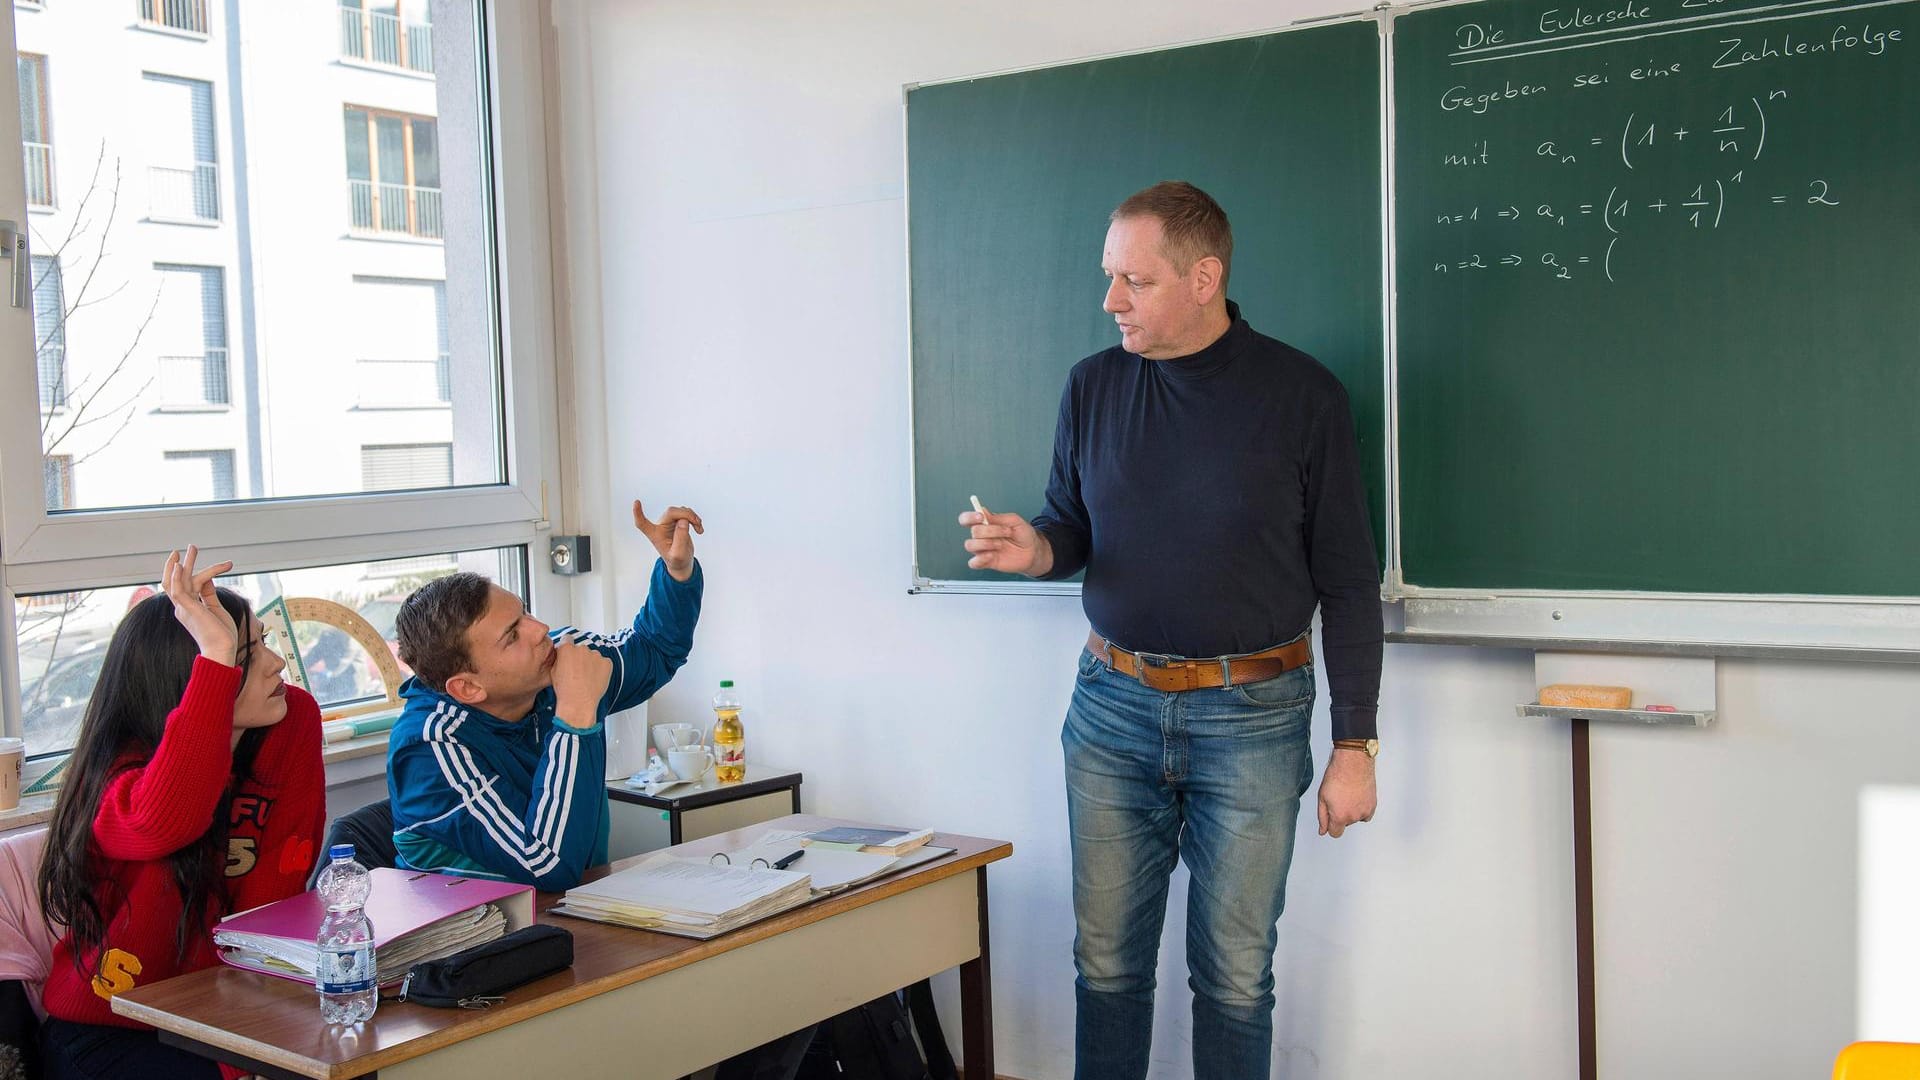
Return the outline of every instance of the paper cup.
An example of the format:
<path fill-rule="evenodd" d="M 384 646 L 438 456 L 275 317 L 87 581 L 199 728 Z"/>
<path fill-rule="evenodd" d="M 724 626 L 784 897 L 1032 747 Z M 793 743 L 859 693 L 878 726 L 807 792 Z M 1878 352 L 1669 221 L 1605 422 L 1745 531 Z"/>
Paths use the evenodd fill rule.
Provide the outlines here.
<path fill-rule="evenodd" d="M 0 738 L 0 810 L 14 809 L 19 805 L 22 788 L 21 774 L 24 761 L 24 741 L 18 738 Z"/>

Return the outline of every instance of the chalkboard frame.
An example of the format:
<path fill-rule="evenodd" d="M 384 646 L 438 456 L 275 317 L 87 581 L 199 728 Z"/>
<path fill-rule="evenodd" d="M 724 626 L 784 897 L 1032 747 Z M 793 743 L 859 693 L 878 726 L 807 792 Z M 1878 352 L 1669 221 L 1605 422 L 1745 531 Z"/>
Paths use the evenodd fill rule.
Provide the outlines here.
<path fill-rule="evenodd" d="M 902 89 L 903 177 L 908 177 L 907 96 L 916 88 L 1003 76 L 1353 22 L 1373 22 L 1378 30 L 1381 84 L 1379 126 L 1381 171 L 1384 430 L 1385 475 L 1369 481 L 1384 483 L 1385 512 L 1383 601 L 1398 612 L 1389 616 L 1389 640 L 1514 648 L 1550 648 L 1577 651 L 1649 651 L 1667 654 L 1920 663 L 1920 597 L 1443 587 L 1407 584 L 1402 573 L 1396 220 L 1397 212 L 1393 36 L 1396 19 L 1411 12 L 1476 5 L 1485 0 L 1439 0 L 1317 17 L 1239 33 L 905 84 Z M 919 574 L 917 519 L 908 530 L 909 594 L 1078 596 L 1078 582 L 932 579 Z M 910 335 L 907 347 L 907 452 L 911 464 L 915 445 L 913 355 Z M 901 207 L 909 251 L 905 270 L 909 311 L 912 295 L 911 180 Z M 917 470 L 909 467 L 909 509 L 917 506 Z"/>
<path fill-rule="evenodd" d="M 1399 303 L 1390 286 L 1386 412 L 1389 488 L 1387 497 L 1390 556 L 1383 599 L 1399 608 L 1398 628 L 1389 630 L 1389 641 L 1594 652 L 1631 652 L 1739 658 L 1920 663 L 1920 596 L 1454 587 L 1412 585 L 1405 580 L 1401 541 L 1399 394 Z M 1387 93 L 1384 108 L 1389 276 L 1398 274 L 1397 219 L 1398 146 L 1395 140 L 1393 37 L 1399 17 L 1412 13 L 1479 5 L 1485 0 L 1438 0 L 1434 2 L 1390 5 L 1380 8 Z"/>

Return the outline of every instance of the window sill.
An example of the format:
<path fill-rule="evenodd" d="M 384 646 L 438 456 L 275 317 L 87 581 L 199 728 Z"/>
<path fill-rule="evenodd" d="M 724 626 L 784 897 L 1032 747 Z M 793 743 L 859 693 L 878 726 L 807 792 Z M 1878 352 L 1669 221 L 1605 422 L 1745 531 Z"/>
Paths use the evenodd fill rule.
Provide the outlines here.
<path fill-rule="evenodd" d="M 437 401 L 411 403 L 399 402 L 382 403 L 360 402 L 353 407 L 353 411 L 362 412 L 425 411 L 447 411 L 451 409 L 451 402 Z"/>
<path fill-rule="evenodd" d="M 384 757 L 387 750 L 388 732 L 383 731 L 325 745 L 322 755 L 324 764 L 329 767 L 342 763 L 378 755 Z M 329 772 L 329 786 L 340 782 Z"/>
<path fill-rule="evenodd" d="M 164 24 L 138 20 L 132 25 L 133 29 L 170 37 L 202 42 L 210 41 L 210 33 L 169 26 Z"/>
<path fill-rule="evenodd" d="M 343 235 L 344 239 L 367 241 L 380 241 L 423 246 L 444 246 L 444 240 L 440 238 L 424 237 L 402 232 L 351 229 Z"/>
<path fill-rule="evenodd" d="M 203 228 L 219 228 L 224 222 L 218 218 L 180 218 L 150 214 L 145 219 L 146 223 L 189 226 Z"/>
<path fill-rule="evenodd" d="M 30 213 L 53 214 L 58 212 L 58 205 L 50 204 L 28 203 L 28 209 Z"/>
<path fill-rule="evenodd" d="M 154 407 L 153 412 L 167 414 L 189 414 L 228 413 L 232 411 L 232 404 L 217 404 L 213 403 L 193 404 L 186 404 L 162 404 Z"/>
<path fill-rule="evenodd" d="M 380 74 L 398 75 L 422 81 L 431 82 L 435 81 L 435 74 L 431 72 L 423 72 L 403 66 L 385 64 L 354 57 L 342 56 L 336 62 L 343 67 Z"/>
<path fill-rule="evenodd" d="M 0 833 L 29 828 L 49 821 L 53 813 L 57 792 L 46 792 L 32 795 L 23 796 L 18 807 L 0 812 Z"/>

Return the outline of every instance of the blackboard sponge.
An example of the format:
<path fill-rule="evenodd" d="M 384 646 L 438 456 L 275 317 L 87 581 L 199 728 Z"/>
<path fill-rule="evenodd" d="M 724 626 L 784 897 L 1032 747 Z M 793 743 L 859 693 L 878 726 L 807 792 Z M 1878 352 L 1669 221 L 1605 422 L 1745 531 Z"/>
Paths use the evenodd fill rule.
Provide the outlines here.
<path fill-rule="evenodd" d="M 1629 707 L 1632 699 L 1632 690 L 1628 687 L 1578 684 L 1554 684 L 1540 688 L 1538 704 L 1545 706 L 1608 708 L 1624 709 Z"/>

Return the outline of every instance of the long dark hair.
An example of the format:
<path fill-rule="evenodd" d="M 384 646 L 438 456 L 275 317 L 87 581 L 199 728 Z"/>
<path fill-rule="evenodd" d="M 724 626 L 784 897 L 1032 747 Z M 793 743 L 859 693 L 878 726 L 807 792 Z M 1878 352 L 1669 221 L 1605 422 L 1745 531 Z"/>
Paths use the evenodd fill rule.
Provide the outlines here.
<path fill-rule="evenodd" d="M 83 955 L 98 951 L 107 936 L 103 905 L 120 899 L 99 895 L 109 884 L 99 873 L 92 829 L 106 783 L 121 771 L 147 763 L 159 745 L 168 715 L 182 701 L 199 647 L 176 617 L 171 599 L 162 592 L 135 605 L 117 627 L 108 648 L 61 786 L 37 883 L 45 917 L 71 932 L 73 962 L 85 975 Z M 196 841 L 167 857 L 183 901 L 183 916 L 176 930 L 176 955 L 183 963 L 192 943 L 205 932 L 211 916 L 224 914 L 227 901 L 225 876 L 232 795 L 249 772 L 268 729 L 249 729 L 235 748 L 230 781 L 218 805 L 211 827 Z M 236 661 L 246 678 L 253 652 L 251 610 L 246 600 L 226 588 L 216 590 L 222 607 L 232 616 L 241 637 Z"/>

